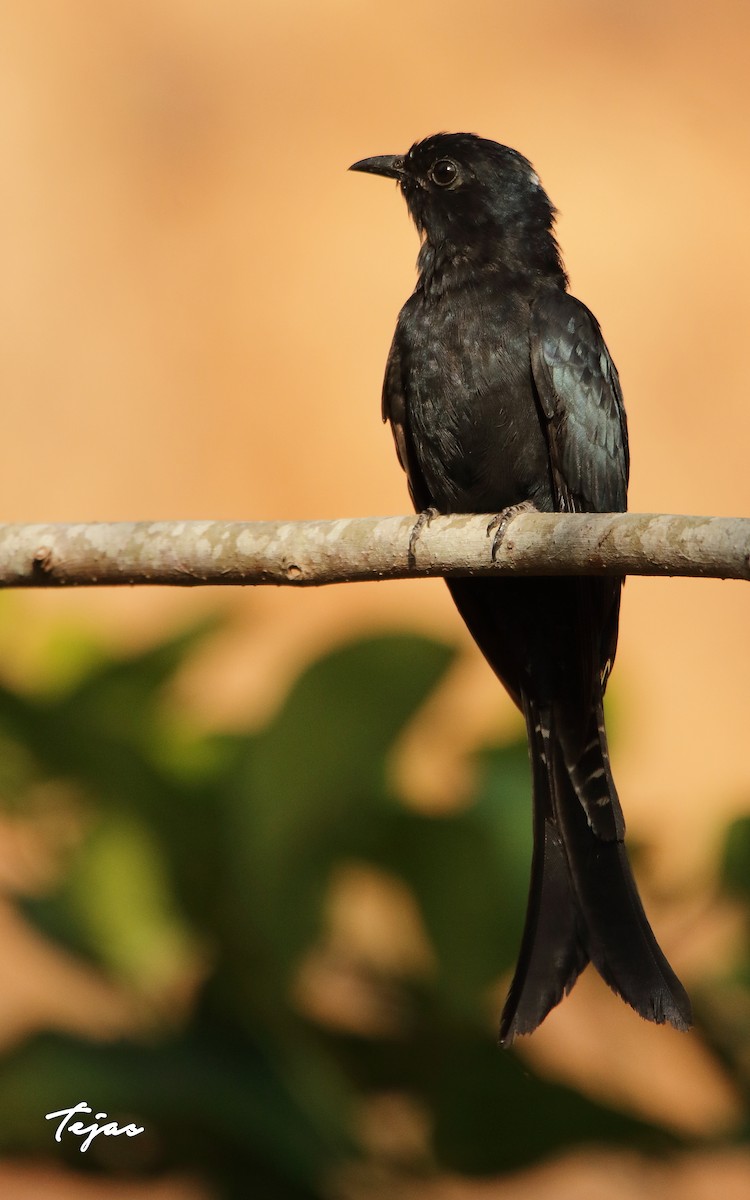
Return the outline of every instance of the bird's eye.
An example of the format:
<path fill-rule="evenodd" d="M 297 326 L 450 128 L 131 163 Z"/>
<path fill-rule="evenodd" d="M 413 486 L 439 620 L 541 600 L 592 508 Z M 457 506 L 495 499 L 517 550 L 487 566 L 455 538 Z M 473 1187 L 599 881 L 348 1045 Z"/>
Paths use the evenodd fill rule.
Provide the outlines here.
<path fill-rule="evenodd" d="M 449 159 L 445 158 L 437 161 L 432 167 L 429 173 L 430 180 L 440 187 L 447 187 L 454 183 L 458 177 L 458 168 L 456 163 Z"/>

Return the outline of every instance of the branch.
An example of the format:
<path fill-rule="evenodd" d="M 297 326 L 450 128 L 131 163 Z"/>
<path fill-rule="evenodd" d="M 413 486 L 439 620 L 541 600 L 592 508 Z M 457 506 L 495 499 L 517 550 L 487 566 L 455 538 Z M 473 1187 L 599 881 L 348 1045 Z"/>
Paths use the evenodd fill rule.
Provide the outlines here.
<path fill-rule="evenodd" d="M 750 519 L 632 514 L 547 514 L 523 512 L 509 522 L 493 564 L 487 528 L 491 515 L 436 516 L 421 532 L 415 548 L 415 562 L 410 563 L 408 548 L 415 517 L 356 518 L 325 521 L 252 523 L 208 521 L 72 524 L 0 525 L 0 587 L 149 585 L 278 585 L 315 586 L 329 583 L 431 576 L 531 574 L 662 575 L 750 579 Z"/>

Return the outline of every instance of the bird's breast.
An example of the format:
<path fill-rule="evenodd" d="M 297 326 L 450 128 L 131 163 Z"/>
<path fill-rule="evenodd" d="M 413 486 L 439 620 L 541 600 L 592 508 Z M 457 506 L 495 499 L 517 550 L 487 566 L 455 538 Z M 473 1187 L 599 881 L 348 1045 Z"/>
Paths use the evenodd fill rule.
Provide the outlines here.
<path fill-rule="evenodd" d="M 417 462 L 435 506 L 442 511 L 495 511 L 531 498 L 541 509 L 553 507 L 547 448 L 534 393 L 530 366 L 528 305 L 520 300 L 461 293 L 455 296 L 414 297 L 401 313 L 399 343 L 409 432 Z"/>

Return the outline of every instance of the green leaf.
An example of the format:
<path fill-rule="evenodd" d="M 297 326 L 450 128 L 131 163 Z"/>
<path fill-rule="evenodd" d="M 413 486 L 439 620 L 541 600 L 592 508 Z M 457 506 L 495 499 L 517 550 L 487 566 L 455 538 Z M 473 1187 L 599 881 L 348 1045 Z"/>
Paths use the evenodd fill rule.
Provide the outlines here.
<path fill-rule="evenodd" d="M 248 744 L 246 761 L 233 782 L 234 818 L 229 879 L 233 908 L 240 922 L 245 914 L 271 940 L 284 961 L 291 966 L 316 931 L 326 882 L 335 861 L 360 846 L 370 822 L 378 821 L 391 802 L 386 779 L 390 750 L 403 728 L 443 675 L 454 655 L 447 647 L 425 639 L 391 636 L 357 642 L 336 651 L 314 664 L 299 679 L 276 718 Z"/>
<path fill-rule="evenodd" d="M 567 1148 L 595 1143 L 618 1144 L 651 1152 L 665 1152 L 679 1144 L 677 1138 L 642 1121 L 591 1100 L 571 1089 L 545 1081 L 530 1072 L 515 1056 L 499 1050 L 488 1037 L 465 1031 L 457 1036 L 444 1038 L 433 1079 L 430 1097 L 435 1117 L 434 1146 L 439 1163 L 449 1170 L 472 1175 L 484 1175 L 519 1169 Z"/>
<path fill-rule="evenodd" d="M 363 850 L 364 857 L 404 880 L 416 899 L 440 965 L 439 986 L 444 1001 L 465 1012 L 477 1012 L 483 1006 L 486 987 L 512 965 L 516 955 L 526 903 L 531 846 L 530 783 L 525 743 L 520 742 L 482 754 L 480 790 L 475 804 L 458 814 L 431 816 L 397 809 L 383 814 Z"/>
<path fill-rule="evenodd" d="M 750 899 L 750 817 L 741 817 L 733 822 L 729 827 L 726 834 L 720 871 L 722 885 L 729 894 L 746 901 Z"/>

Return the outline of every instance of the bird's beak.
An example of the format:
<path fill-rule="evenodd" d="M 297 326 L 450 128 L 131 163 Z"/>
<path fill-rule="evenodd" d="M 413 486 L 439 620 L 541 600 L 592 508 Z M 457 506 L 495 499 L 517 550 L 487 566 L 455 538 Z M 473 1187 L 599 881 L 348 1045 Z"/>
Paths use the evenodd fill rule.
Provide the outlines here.
<path fill-rule="evenodd" d="M 364 159 L 353 164 L 349 169 L 357 172 L 369 173 L 399 180 L 403 179 L 404 171 L 404 157 L 384 155 Z"/>

